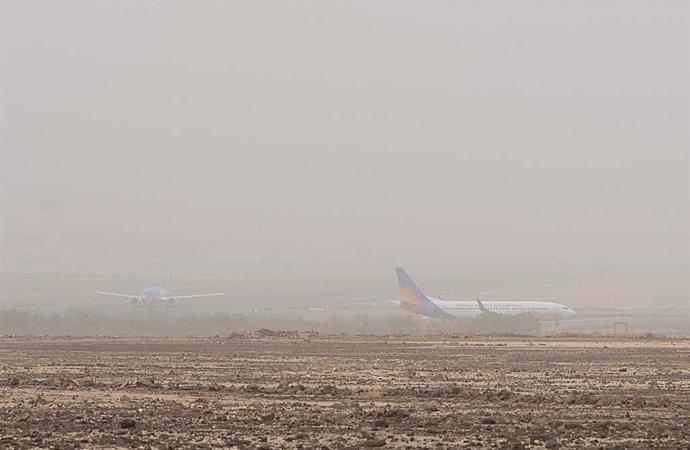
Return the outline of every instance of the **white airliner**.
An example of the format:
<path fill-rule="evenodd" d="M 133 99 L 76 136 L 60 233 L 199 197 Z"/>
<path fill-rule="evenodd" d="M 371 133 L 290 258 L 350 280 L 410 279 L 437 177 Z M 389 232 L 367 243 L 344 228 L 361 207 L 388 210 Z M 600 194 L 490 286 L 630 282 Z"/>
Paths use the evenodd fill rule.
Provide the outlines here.
<path fill-rule="evenodd" d="M 165 304 L 170 305 L 174 304 L 178 301 L 176 300 L 225 295 L 222 293 L 198 294 L 190 295 L 172 295 L 176 289 L 171 289 L 171 273 L 169 270 L 166 280 L 165 286 L 159 287 L 145 287 L 138 295 L 132 294 L 115 293 L 99 291 L 99 294 L 128 299 L 134 304 L 142 304 L 146 305 L 159 304 Z"/>
<path fill-rule="evenodd" d="M 427 317 L 448 319 L 457 318 L 473 318 L 485 313 L 491 313 L 515 316 L 524 316 L 533 317 L 540 320 L 558 320 L 573 316 L 575 312 L 568 307 L 559 303 L 539 301 L 487 301 L 483 302 L 478 299 L 474 301 L 443 301 L 436 298 L 428 297 L 413 281 L 403 268 L 397 267 L 396 271 L 401 292 L 400 306 L 404 309 Z"/>

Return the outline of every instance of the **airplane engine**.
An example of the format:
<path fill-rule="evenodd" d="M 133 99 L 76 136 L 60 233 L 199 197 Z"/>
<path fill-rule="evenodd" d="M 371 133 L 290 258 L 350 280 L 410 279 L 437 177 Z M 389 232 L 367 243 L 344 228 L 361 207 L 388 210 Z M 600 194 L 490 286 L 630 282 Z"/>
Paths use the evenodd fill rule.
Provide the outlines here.
<path fill-rule="evenodd" d="M 131 298 L 131 300 L 130 300 L 132 304 L 139 304 L 140 302 L 141 301 L 137 298 L 133 298 L 135 297 Z"/>
<path fill-rule="evenodd" d="M 174 305 L 177 301 L 177 299 L 173 297 L 166 299 L 166 304 L 169 305 Z"/>

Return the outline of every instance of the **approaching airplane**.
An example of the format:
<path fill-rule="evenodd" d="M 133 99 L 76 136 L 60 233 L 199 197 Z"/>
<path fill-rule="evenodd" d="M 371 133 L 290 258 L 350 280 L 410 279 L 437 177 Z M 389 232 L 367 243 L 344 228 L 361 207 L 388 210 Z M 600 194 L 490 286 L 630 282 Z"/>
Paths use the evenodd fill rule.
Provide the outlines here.
<path fill-rule="evenodd" d="M 157 303 L 170 305 L 175 304 L 177 300 L 203 297 L 218 296 L 225 295 L 222 293 L 198 294 L 190 295 L 173 295 L 173 291 L 178 291 L 184 289 L 171 289 L 171 272 L 169 271 L 166 278 L 165 286 L 159 287 L 145 287 L 138 295 L 106 292 L 98 291 L 99 294 L 129 299 L 134 304 L 141 304 L 148 305 Z"/>
<path fill-rule="evenodd" d="M 427 317 L 447 319 L 460 318 L 473 318 L 485 313 L 515 316 L 527 316 L 542 320 L 554 320 L 563 319 L 575 315 L 574 311 L 566 306 L 558 303 L 538 301 L 491 301 L 481 302 L 478 298 L 476 302 L 468 301 L 444 301 L 429 297 L 422 292 L 403 268 L 397 266 L 396 271 L 401 292 L 401 299 L 400 304 L 401 308 Z"/>

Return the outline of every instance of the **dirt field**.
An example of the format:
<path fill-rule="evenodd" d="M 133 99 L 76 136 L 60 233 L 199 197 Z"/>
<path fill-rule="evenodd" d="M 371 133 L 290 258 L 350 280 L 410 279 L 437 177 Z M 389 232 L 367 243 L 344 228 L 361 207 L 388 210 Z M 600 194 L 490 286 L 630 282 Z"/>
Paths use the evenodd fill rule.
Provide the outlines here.
<path fill-rule="evenodd" d="M 195 339 L 129 338 L 0 338 L 0 447 L 33 447 L 246 448 L 563 448 L 687 448 L 690 444 L 690 341 L 533 340 L 438 337 L 339 337 L 269 332 Z"/>

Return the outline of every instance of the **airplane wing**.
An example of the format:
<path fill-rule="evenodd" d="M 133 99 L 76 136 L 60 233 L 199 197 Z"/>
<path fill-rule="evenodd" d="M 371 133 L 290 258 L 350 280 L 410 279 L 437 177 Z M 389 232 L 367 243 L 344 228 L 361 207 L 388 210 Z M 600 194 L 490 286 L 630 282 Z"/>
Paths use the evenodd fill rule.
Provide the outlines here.
<path fill-rule="evenodd" d="M 131 299 L 139 299 L 139 295 L 125 294 L 118 293 L 114 293 L 98 291 L 99 294 L 111 296 L 116 297 Z"/>
<path fill-rule="evenodd" d="M 217 296 L 221 296 L 225 294 L 223 293 L 211 293 L 209 294 L 197 294 L 193 295 L 175 296 L 170 296 L 163 299 L 163 300 L 172 299 L 177 299 L 175 300 L 184 299 L 195 298 L 204 297 Z"/>
<path fill-rule="evenodd" d="M 478 297 L 477 299 L 476 297 L 476 301 L 481 312 L 484 313 L 490 313 L 490 311 L 488 311 Z"/>
<path fill-rule="evenodd" d="M 502 316 L 507 315 L 503 313 L 494 311 L 489 311 L 484 305 L 479 298 L 475 298 L 478 305 L 480 311 L 482 315 L 488 316 L 495 315 Z"/>

